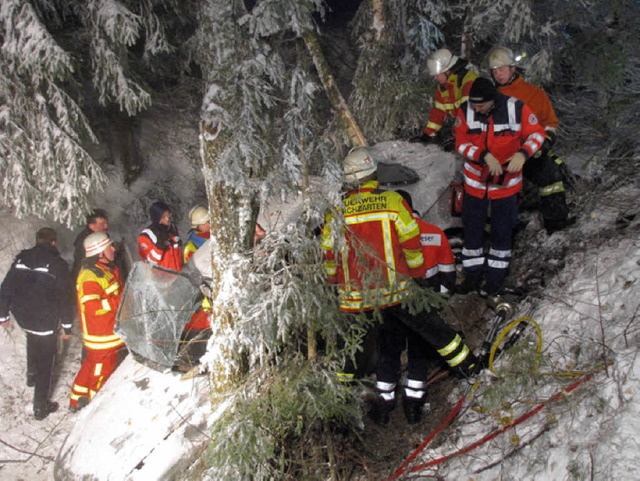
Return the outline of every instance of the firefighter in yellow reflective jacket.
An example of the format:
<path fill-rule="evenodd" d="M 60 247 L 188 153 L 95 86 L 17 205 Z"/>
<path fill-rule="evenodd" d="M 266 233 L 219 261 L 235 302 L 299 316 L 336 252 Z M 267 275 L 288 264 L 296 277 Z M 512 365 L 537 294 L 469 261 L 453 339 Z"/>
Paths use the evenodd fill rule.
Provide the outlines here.
<path fill-rule="evenodd" d="M 87 404 L 104 384 L 127 353 L 124 341 L 114 331 L 117 310 L 122 294 L 122 283 L 114 263 L 115 249 L 111 240 L 106 232 L 96 232 L 87 236 L 83 242 L 86 256 L 82 262 L 77 281 L 77 301 L 84 345 L 87 354 L 74 381 L 70 397 L 70 407 L 72 411 L 78 410 Z"/>
<path fill-rule="evenodd" d="M 376 369 L 377 380 L 376 387 L 380 397 L 370 414 L 375 421 L 383 425 L 388 423 L 390 411 L 396 406 L 395 389 L 400 366 L 400 354 L 406 347 L 405 340 L 416 336 L 407 335 L 407 331 L 415 332 L 434 347 L 456 373 L 465 376 L 475 374 L 478 365 L 476 359 L 457 332 L 445 323 L 436 311 L 413 313 L 401 305 L 410 292 L 412 278 L 421 276 L 424 261 L 421 248 L 419 228 L 407 204 L 397 192 L 380 190 L 377 178 L 377 164 L 368 149 L 361 147 L 351 151 L 343 163 L 346 185 L 346 192 L 335 216 L 331 210 L 326 215 L 321 239 L 324 256 L 324 265 L 329 282 L 337 285 L 341 310 L 348 313 L 362 312 L 369 317 L 378 309 L 383 321 L 380 334 L 380 360 Z M 405 413 L 409 422 L 418 422 L 425 398 L 426 384 L 426 363 L 417 358 L 415 363 L 410 360 L 409 378 L 405 387 Z"/>

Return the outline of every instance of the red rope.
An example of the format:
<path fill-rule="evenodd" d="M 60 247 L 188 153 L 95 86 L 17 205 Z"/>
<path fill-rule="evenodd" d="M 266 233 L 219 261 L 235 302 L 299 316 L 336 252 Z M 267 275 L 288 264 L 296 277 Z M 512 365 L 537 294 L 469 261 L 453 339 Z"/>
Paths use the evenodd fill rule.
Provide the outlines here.
<path fill-rule="evenodd" d="M 444 421 L 439 425 L 403 463 L 388 477 L 386 481 L 389 481 L 397 479 L 404 474 L 407 467 L 413 460 L 431 441 L 435 436 L 455 418 L 461 409 L 467 395 L 463 395 L 454 408 Z"/>
<path fill-rule="evenodd" d="M 565 389 L 560 390 L 547 400 L 537 405 L 536 407 L 522 415 L 510 424 L 492 432 L 475 442 L 452 453 L 419 465 L 413 467 L 408 471 L 416 472 L 442 463 L 450 459 L 466 454 L 526 420 L 532 417 L 549 404 L 558 400 L 565 394 L 569 393 L 592 378 L 592 374 L 588 374 Z M 460 410 L 465 398 L 464 396 L 458 403 L 452 412 L 440 426 L 426 438 L 424 442 L 403 462 L 401 466 L 392 473 L 388 480 L 396 479 L 404 473 L 408 464 L 417 456 L 444 426 L 446 426 Z"/>

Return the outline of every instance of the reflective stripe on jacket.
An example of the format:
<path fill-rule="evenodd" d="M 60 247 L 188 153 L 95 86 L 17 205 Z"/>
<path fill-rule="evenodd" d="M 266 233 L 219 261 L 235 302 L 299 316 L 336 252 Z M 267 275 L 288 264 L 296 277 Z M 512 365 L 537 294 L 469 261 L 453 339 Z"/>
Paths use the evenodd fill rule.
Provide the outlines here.
<path fill-rule="evenodd" d="M 522 170 L 511 173 L 506 172 L 506 166 L 513 155 L 517 152 L 522 152 L 528 160 L 540 149 L 545 137 L 545 133 L 536 116 L 528 106 L 518 99 L 498 94 L 495 101 L 495 105 L 488 117 L 477 114 L 472 108 L 470 102 L 465 102 L 458 111 L 455 125 L 456 149 L 466 161 L 463 168 L 466 193 L 482 199 L 486 194 L 491 199 L 505 198 L 514 195 L 522 189 Z M 487 165 L 483 163 L 483 157 L 488 151 L 503 165 L 503 175 L 491 176 Z"/>
<path fill-rule="evenodd" d="M 358 189 L 347 193 L 336 218 L 331 211 L 327 213 L 321 238 L 321 243 L 324 254 L 324 266 L 330 281 L 339 284 L 340 310 L 352 312 L 377 308 L 398 304 L 406 294 L 412 277 L 417 277 L 424 263 L 419 238 L 419 228 L 408 206 L 401 196 L 395 192 L 378 190 L 378 181 L 368 181 Z"/>
<path fill-rule="evenodd" d="M 78 275 L 77 288 L 78 308 L 82 331 L 84 344 L 87 349 L 96 350 L 111 349 L 123 345 L 124 341 L 113 332 L 116 320 L 116 314 L 122 294 L 122 285 L 117 268 L 111 271 L 105 265 L 98 263 L 90 268 L 83 268 Z"/>
<path fill-rule="evenodd" d="M 431 224 L 416 216 L 415 217 L 420 229 L 420 239 L 424 261 L 421 277 L 429 280 L 429 287 L 433 288 L 436 292 L 440 291 L 442 286 L 448 291 L 452 291 L 455 286 L 456 275 L 455 266 L 455 259 L 448 240 L 445 234 L 438 226 Z"/>
<path fill-rule="evenodd" d="M 553 131 L 557 130 L 558 124 L 558 119 L 548 96 L 542 89 L 526 81 L 519 75 L 508 85 L 498 86 L 498 90 L 503 94 L 509 96 L 514 97 L 524 102 L 536 115 L 542 126 L 547 130 Z"/>
<path fill-rule="evenodd" d="M 138 249 L 140 257 L 142 260 L 159 266 L 177 271 L 182 270 L 183 264 L 182 241 L 177 233 L 169 233 L 169 245 L 162 249 L 157 245 L 158 241 L 157 234 L 152 226 L 143 230 L 138 238 Z"/>

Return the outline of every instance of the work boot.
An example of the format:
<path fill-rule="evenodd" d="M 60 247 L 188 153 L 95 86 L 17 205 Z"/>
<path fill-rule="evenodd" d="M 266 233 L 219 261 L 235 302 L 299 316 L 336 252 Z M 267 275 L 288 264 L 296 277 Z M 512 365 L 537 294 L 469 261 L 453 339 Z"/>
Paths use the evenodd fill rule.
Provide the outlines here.
<path fill-rule="evenodd" d="M 476 376 L 482 370 L 482 366 L 480 360 L 470 351 L 465 360 L 457 366 L 452 369 L 454 374 L 459 378 L 472 378 Z"/>
<path fill-rule="evenodd" d="M 474 272 L 473 273 L 465 272 L 465 278 L 461 285 L 457 287 L 456 292 L 460 294 L 467 294 L 479 291 L 480 286 L 482 278 L 482 273 L 478 273 Z"/>
<path fill-rule="evenodd" d="M 576 217 L 570 217 L 566 219 L 552 220 L 547 219 L 544 223 L 547 234 L 550 235 L 554 233 L 572 225 L 576 222 Z"/>
<path fill-rule="evenodd" d="M 404 412 L 407 423 L 411 425 L 419 423 L 421 421 L 424 402 L 420 399 L 408 398 L 404 397 L 403 404 Z"/>
<path fill-rule="evenodd" d="M 387 402 L 380 400 L 376 400 L 373 404 L 373 408 L 369 411 L 368 415 L 374 422 L 380 426 L 387 427 L 390 423 L 390 412 L 394 409 L 396 404 L 395 400 L 393 401 Z"/>
<path fill-rule="evenodd" d="M 60 405 L 56 402 L 46 401 L 43 406 L 34 407 L 34 416 L 36 420 L 42 420 L 46 418 L 49 414 L 57 411 Z"/>
<path fill-rule="evenodd" d="M 89 398 L 83 396 L 79 398 L 76 405 L 71 405 L 69 409 L 72 413 L 76 413 L 77 412 L 88 405 L 89 401 Z"/>

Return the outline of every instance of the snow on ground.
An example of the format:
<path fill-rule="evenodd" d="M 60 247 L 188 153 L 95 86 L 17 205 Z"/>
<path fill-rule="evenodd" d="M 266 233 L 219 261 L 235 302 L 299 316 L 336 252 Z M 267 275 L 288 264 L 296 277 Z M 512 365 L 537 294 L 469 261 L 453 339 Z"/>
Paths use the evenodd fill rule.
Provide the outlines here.
<path fill-rule="evenodd" d="M 451 429 L 421 450 L 406 471 L 413 476 L 438 475 L 441 479 L 486 480 L 636 479 L 639 468 L 637 434 L 640 430 L 640 368 L 637 357 L 640 335 L 638 325 L 640 244 L 637 218 L 620 227 L 620 217 L 637 213 L 640 191 L 628 182 L 623 187 L 600 194 L 607 201 L 579 204 L 577 226 L 551 236 L 535 231 L 527 232 L 525 253 L 535 262 L 554 250 L 564 249 L 558 274 L 522 304 L 517 316 L 528 315 L 540 325 L 543 341 L 541 361 L 535 373 L 514 376 L 509 374 L 509 362 L 533 366 L 534 349 L 522 341 L 511 357 L 503 355 L 494 366 L 497 377 L 484 372 Z M 87 409 L 73 415 L 66 408 L 69 388 L 80 363 L 80 341 L 78 331 L 62 353 L 53 399 L 61 403 L 61 409 L 40 423 L 32 418 L 31 389 L 25 386 L 25 337 L 12 320 L 11 329 L 0 331 L 0 378 L 3 400 L 0 445 L 0 479 L 53 479 L 54 460 L 68 435 L 57 473 L 87 474 L 96 479 L 161 479 L 191 439 L 200 446 L 208 425 L 216 420 L 207 401 L 208 389 L 205 377 L 183 382 L 175 375 L 155 372 L 128 358 Z M 418 170 L 429 188 L 404 187 L 413 193 L 415 207 L 429 220 L 448 227 L 446 188 L 454 172 L 452 161 L 435 162 L 435 147 L 388 141 L 374 148 L 383 161 L 394 160 Z M 47 224 L 37 219 L 18 220 L 4 214 L 0 220 L 6 227 L 0 240 L 0 277 L 4 275 L 17 251 L 32 245 L 34 231 Z M 462 448 L 501 428 L 505 431 L 467 453 L 428 469 L 425 464 Z M 117 187 L 113 197 L 102 197 L 108 209 L 119 213 L 131 210 L 132 195 Z M 64 256 L 69 260 L 74 233 L 58 226 Z M 454 404 L 469 387 L 461 385 L 450 397 Z M 113 230 L 120 228 L 129 237 L 141 224 L 124 228 L 114 223 Z M 530 416 L 512 429 L 507 427 L 521 416 Z M 525 337 L 535 344 L 534 329 L 529 329 Z M 579 383 L 570 393 L 555 395 Z M 141 465 L 131 465 L 133 459 L 144 460 Z M 183 218 L 181 230 L 187 229 Z"/>

